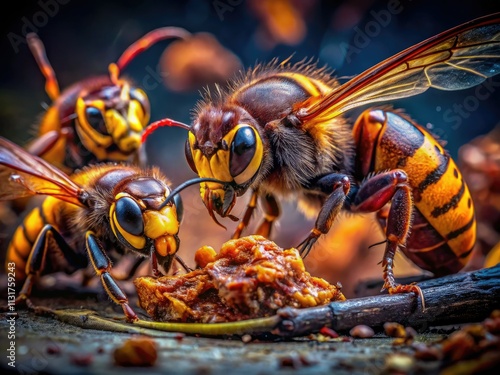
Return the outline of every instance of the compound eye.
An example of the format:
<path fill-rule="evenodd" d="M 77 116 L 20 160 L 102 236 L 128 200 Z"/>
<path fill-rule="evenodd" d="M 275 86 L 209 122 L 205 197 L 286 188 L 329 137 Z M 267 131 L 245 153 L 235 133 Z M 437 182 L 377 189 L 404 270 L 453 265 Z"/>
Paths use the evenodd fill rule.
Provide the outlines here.
<path fill-rule="evenodd" d="M 239 175 L 248 167 L 252 160 L 256 151 L 256 135 L 254 129 L 248 126 L 243 126 L 236 133 L 231 144 L 230 164 L 230 174 L 234 177 Z"/>
<path fill-rule="evenodd" d="M 120 227 L 128 233 L 132 235 L 137 236 L 142 235 L 144 231 L 144 224 L 143 219 L 142 212 L 139 206 L 132 198 L 128 197 L 123 197 L 118 199 L 116 203 L 116 218 Z"/>
<path fill-rule="evenodd" d="M 194 161 L 191 149 L 191 145 L 188 138 L 185 143 L 185 154 L 186 160 L 189 166 L 193 171 L 194 173 L 198 174 L 196 166 L 194 162 Z"/>
<path fill-rule="evenodd" d="M 86 117 L 88 122 L 92 128 L 93 128 L 97 131 L 102 134 L 108 134 L 108 130 L 107 130 L 104 118 L 101 112 L 98 108 L 90 106 L 85 109 L 85 111 Z"/>

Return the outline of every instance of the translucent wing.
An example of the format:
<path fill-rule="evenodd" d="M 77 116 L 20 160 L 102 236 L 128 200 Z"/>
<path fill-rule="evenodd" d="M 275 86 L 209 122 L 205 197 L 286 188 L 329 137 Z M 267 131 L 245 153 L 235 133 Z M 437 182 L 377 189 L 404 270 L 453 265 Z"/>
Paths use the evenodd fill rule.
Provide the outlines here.
<path fill-rule="evenodd" d="M 304 121 L 314 118 L 333 118 L 351 109 L 368 104 L 413 96 L 422 93 L 431 87 L 441 90 L 459 90 L 475 86 L 500 72 L 500 12 L 465 23 L 439 34 L 409 48 L 381 62 L 337 88 L 323 98 L 312 98 L 297 108 L 297 117 Z"/>
<path fill-rule="evenodd" d="M 49 195 L 80 206 L 84 206 L 81 199 L 86 194 L 83 188 L 75 183 L 64 173 L 42 159 L 32 155 L 19 146 L 9 141 L 4 138 L 0 137 L 0 200 L 9 200 L 23 197 L 31 195 Z"/>

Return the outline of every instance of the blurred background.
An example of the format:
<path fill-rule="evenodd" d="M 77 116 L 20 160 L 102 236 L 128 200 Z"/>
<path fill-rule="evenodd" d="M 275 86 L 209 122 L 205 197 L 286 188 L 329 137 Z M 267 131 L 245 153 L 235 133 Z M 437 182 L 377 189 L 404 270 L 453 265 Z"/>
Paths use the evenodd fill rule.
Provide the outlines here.
<path fill-rule="evenodd" d="M 77 81 L 93 75 L 107 74 L 108 64 L 116 61 L 127 47 L 147 32 L 162 26 L 180 26 L 197 35 L 191 43 L 182 45 L 168 41 L 158 43 L 132 61 L 123 73 L 147 92 L 151 103 L 153 121 L 168 117 L 187 123 L 191 122 L 191 111 L 206 86 L 224 82 L 238 71 L 275 58 L 283 60 L 293 55 L 292 62 L 312 58 L 334 70 L 334 74 L 344 80 L 412 45 L 449 28 L 483 15 L 500 11 L 500 3 L 488 0 L 456 1 L 366 0 L 328 1 L 312 0 L 228 0 L 150 1 L 41 0 L 15 2 L 13 11 L 2 12 L 2 57 L 0 61 L 0 134 L 22 145 L 30 139 L 37 120 L 50 100 L 44 90 L 45 81 L 23 38 L 26 32 L 35 31 L 43 42 L 62 89 Z M 395 108 L 401 108 L 422 125 L 427 125 L 442 140 L 453 157 L 458 157 L 460 147 L 473 139 L 490 131 L 498 124 L 500 116 L 500 78 L 496 77 L 489 88 L 488 95 L 478 95 L 474 88 L 456 92 L 430 90 L 421 95 L 392 103 Z M 345 218 L 343 214 L 328 237 L 322 238 L 306 260 L 308 271 L 333 283 L 340 281 L 347 297 L 352 296 L 355 284 L 362 279 L 381 276 L 382 246 L 367 247 L 383 238 L 370 215 Z M 202 245 L 211 245 L 216 249 L 230 237 L 235 226 L 229 219 L 222 221 L 227 231 L 213 223 L 201 201 L 196 186 L 183 192 L 185 216 L 181 231 L 181 256 L 192 265 L 192 252 Z M 146 148 L 150 163 L 160 166 L 175 186 L 195 176 L 184 160 L 185 129 L 163 128 L 147 141 Z M 281 247 L 297 246 L 314 224 L 296 211 L 293 203 L 283 202 L 284 214 L 277 225 L 273 238 Z M 396 275 L 420 273 L 400 256 L 396 259 Z M 242 216 L 247 199 L 242 197 L 232 213 Z M 353 122 L 361 109 L 347 114 Z"/>

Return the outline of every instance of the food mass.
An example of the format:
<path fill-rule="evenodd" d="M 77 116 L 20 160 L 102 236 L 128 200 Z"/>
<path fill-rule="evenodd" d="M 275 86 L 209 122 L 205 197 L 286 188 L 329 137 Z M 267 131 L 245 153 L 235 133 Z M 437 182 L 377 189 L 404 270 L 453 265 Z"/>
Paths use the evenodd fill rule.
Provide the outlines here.
<path fill-rule="evenodd" d="M 326 304 L 332 301 L 341 301 L 345 299 L 338 286 L 331 285 L 323 279 L 311 276 L 306 270 L 297 248 L 283 249 L 261 236 L 254 235 L 232 240 L 224 243 L 218 255 L 212 248 L 205 246 L 199 249 L 195 256 L 199 268 L 185 274 L 172 276 L 164 276 L 157 279 L 150 277 L 140 277 L 135 280 L 140 305 L 154 320 L 161 321 L 195 322 L 210 323 L 236 321 L 274 315 L 278 309 L 288 306 L 299 308 L 311 307 Z"/>

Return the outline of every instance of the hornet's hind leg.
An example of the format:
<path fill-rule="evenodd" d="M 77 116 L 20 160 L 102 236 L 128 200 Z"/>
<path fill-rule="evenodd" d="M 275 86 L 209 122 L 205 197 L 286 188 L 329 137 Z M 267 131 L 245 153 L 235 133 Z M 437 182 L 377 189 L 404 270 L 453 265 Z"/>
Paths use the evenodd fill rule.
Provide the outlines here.
<path fill-rule="evenodd" d="M 348 208 L 353 212 L 375 212 L 383 209 L 387 203 L 391 203 L 387 219 L 386 231 L 386 247 L 382 262 L 384 283 L 383 288 L 387 290 L 390 294 L 413 292 L 417 293 L 421 297 L 423 309 L 425 309 L 423 294 L 420 288 L 416 285 L 403 285 L 396 283 L 394 275 L 394 256 L 399 247 L 405 247 L 409 232 L 413 211 L 413 201 L 411 188 L 407 182 L 407 174 L 402 170 L 396 169 L 394 170 L 380 173 L 365 180 L 361 185 L 355 195 Z"/>
<path fill-rule="evenodd" d="M 16 300 L 16 304 L 30 304 L 29 297 L 31 294 L 32 288 L 37 278 L 44 269 L 47 255 L 49 248 L 49 244 L 54 244 L 58 246 L 67 262 L 77 268 L 81 262 L 78 258 L 74 250 L 70 247 L 55 227 L 47 223 L 43 228 L 38 235 L 32 248 L 27 262 L 26 273 L 27 275 L 21 290 Z"/>

